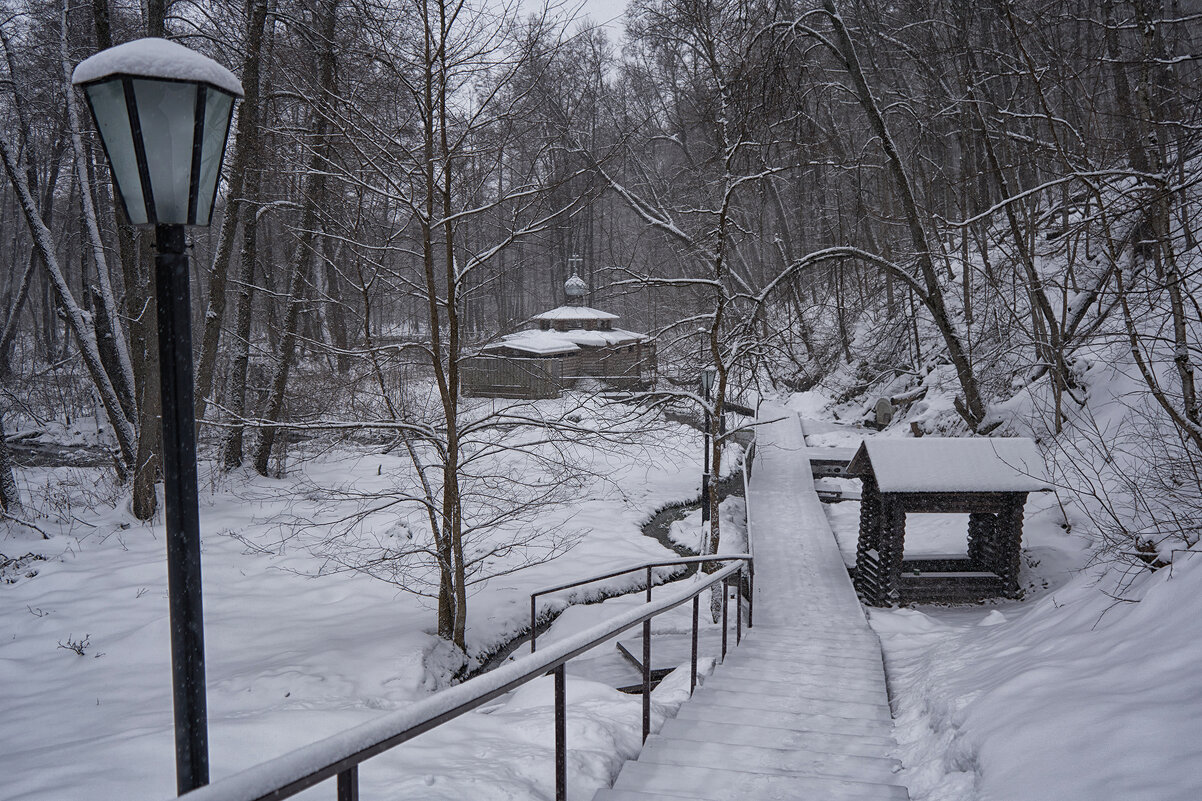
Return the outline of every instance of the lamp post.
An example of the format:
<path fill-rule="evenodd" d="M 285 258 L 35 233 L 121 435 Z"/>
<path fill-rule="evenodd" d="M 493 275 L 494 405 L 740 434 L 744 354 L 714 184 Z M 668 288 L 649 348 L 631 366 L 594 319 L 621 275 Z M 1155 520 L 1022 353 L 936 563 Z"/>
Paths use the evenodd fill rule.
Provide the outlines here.
<path fill-rule="evenodd" d="M 234 102 L 243 92 L 238 78 L 217 63 L 189 49 L 163 39 L 147 38 L 109 48 L 78 64 L 71 82 L 82 88 L 100 134 L 120 200 L 132 224 L 156 227 L 155 277 L 162 412 L 162 441 L 176 753 L 177 787 L 179 795 L 208 783 L 208 767 L 202 605 L 188 270 L 184 225 L 209 226 Z"/>
<path fill-rule="evenodd" d="M 702 363 L 700 374 L 700 389 L 704 399 L 703 415 L 704 447 L 702 483 L 701 490 L 702 524 L 704 529 L 711 518 L 710 509 L 710 453 L 712 432 L 709 405 L 716 372 L 714 367 L 705 363 L 704 359 L 706 350 L 705 345 L 709 332 L 704 329 L 699 329 L 702 345 L 701 349 Z M 703 533 L 703 538 L 709 537 Z M 708 543 L 708 538 L 703 540 Z"/>

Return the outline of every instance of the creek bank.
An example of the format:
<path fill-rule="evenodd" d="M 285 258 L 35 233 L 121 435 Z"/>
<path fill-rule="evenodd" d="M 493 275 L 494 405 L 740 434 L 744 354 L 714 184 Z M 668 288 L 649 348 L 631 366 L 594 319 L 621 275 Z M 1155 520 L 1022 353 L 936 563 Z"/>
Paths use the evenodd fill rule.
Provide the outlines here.
<path fill-rule="evenodd" d="M 655 512 L 641 528 L 643 535 L 654 539 L 681 557 L 695 556 L 696 552 L 672 541 L 669 536 L 670 525 L 702 507 L 698 497 L 685 502 L 667 505 Z M 490 653 L 481 657 L 479 666 L 455 678 L 459 681 L 465 681 L 490 671 L 505 663 L 516 650 L 529 642 L 531 631 L 526 629 Z M 743 497 L 742 470 L 736 470 L 714 484 L 712 489 L 717 495 L 719 504 L 728 497 Z M 537 637 L 549 630 L 563 610 L 549 610 L 537 620 L 534 631 Z M 630 591 L 600 591 L 574 603 L 589 605 L 630 593 Z M 698 565 L 688 565 L 659 583 L 663 584 L 691 577 L 698 570 Z"/>

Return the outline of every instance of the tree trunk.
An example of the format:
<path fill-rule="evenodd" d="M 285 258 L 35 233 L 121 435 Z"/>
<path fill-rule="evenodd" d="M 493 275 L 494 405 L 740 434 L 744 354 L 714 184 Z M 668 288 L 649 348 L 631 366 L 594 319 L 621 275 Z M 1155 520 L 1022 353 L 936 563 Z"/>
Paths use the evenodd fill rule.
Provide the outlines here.
<path fill-rule="evenodd" d="M 35 150 L 31 148 L 24 148 L 25 178 L 31 196 L 38 199 L 38 215 L 49 229 L 53 224 L 55 209 L 56 187 L 64 141 L 56 136 L 58 142 L 49 160 L 46 187 L 39 187 L 39 173 Z M 8 375 L 11 369 L 10 358 L 20 316 L 28 298 L 34 272 L 39 265 L 43 266 L 39 249 L 35 245 L 31 251 L 21 282 L 10 306 L 0 334 L 0 377 Z M 13 113 L 19 126 L 22 142 L 32 143 L 33 139 L 28 112 L 29 104 L 21 85 L 14 80 L 13 87 L 14 104 Z M 0 44 L 3 48 L 9 75 L 14 78 L 17 74 L 17 62 L 5 29 L 0 25 Z M 42 296 L 43 318 L 43 341 L 48 340 L 48 332 L 44 329 L 50 322 L 50 306 L 47 280 L 43 277 L 38 286 Z M 67 122 L 64 115 L 61 123 Z"/>
<path fill-rule="evenodd" d="M 166 14 L 172 0 L 146 0 L 146 36 L 151 37 L 165 38 L 166 34 L 165 21 Z"/>
<path fill-rule="evenodd" d="M 1139 124 L 1140 118 L 1136 113 L 1126 69 L 1126 62 L 1119 49 L 1119 35 L 1114 12 L 1114 0 L 1104 0 L 1104 19 L 1105 41 L 1113 85 L 1115 103 L 1118 113 L 1114 116 L 1132 169 L 1145 174 L 1148 170 L 1147 156 L 1142 145 L 1142 136 Z"/>
<path fill-rule="evenodd" d="M 111 380 L 117 392 L 126 416 L 132 420 L 136 418 L 135 389 L 134 374 L 129 352 L 119 320 L 117 305 L 111 284 L 108 263 L 101 237 L 87 166 L 90 159 L 88 151 L 84 148 L 74 91 L 71 81 L 72 66 L 69 59 L 67 35 L 68 30 L 67 7 L 65 3 L 60 16 L 60 54 L 69 133 L 73 148 L 83 221 L 96 269 L 97 287 L 96 293 L 97 311 L 93 323 L 97 339 Z"/>
<path fill-rule="evenodd" d="M 20 513 L 21 504 L 17 485 L 12 467 L 11 454 L 5 438 L 3 415 L 0 412 L 0 509 L 10 514 Z"/>
<path fill-rule="evenodd" d="M 132 510 L 136 518 L 144 521 L 152 519 L 157 508 L 156 483 L 160 475 L 161 415 L 161 392 L 159 384 L 159 363 L 157 358 L 147 360 L 141 388 L 140 403 L 139 431 L 131 500 Z M 156 303 L 147 311 L 152 317 L 157 314 L 156 296 L 152 292 L 152 303 Z"/>
<path fill-rule="evenodd" d="M 16 192 L 37 249 L 55 290 L 56 298 L 77 341 L 86 367 L 98 391 L 117 440 L 122 460 L 128 468 L 133 466 L 135 434 L 121 407 L 117 394 L 105 370 L 96 344 L 94 332 L 88 325 L 85 313 L 76 304 L 67 281 L 59 266 L 55 252 L 53 236 L 40 217 L 24 175 L 6 139 L 0 136 L 0 159 Z"/>
<path fill-rule="evenodd" d="M 226 286 L 236 233 L 240 222 L 244 230 L 253 223 L 254 208 L 246 197 L 247 172 L 260 166 L 252 163 L 253 154 L 261 153 L 258 142 L 262 135 L 260 128 L 260 79 L 267 0 L 250 0 L 245 59 L 242 72 L 244 96 L 240 105 L 233 156 L 229 171 L 228 194 L 229 198 L 210 275 L 209 294 L 197 366 L 195 401 L 197 419 L 203 418 L 211 391 L 221 331 L 227 302 Z"/>
<path fill-rule="evenodd" d="M 328 200 L 327 177 L 333 152 L 328 114 L 315 110 L 313 116 L 314 136 L 316 143 L 310 165 L 299 239 L 293 260 L 288 303 L 279 348 L 278 359 L 266 405 L 262 415 L 266 423 L 260 433 L 253 461 L 254 469 L 261 475 L 268 475 L 268 462 L 278 431 L 278 424 L 283 408 L 288 378 L 296 353 L 301 308 L 307 296 L 307 287 L 311 279 L 313 254 L 318 243 L 318 213 Z M 319 83 L 315 96 L 328 103 L 335 95 L 335 39 L 338 0 L 328 0 L 323 23 L 323 46 L 318 65 Z"/>
<path fill-rule="evenodd" d="M 335 352 L 335 363 L 339 374 L 345 375 L 350 369 L 350 360 L 348 350 L 349 344 L 345 310 L 343 300 L 343 280 L 337 262 L 342 248 L 334 248 L 334 253 L 324 252 L 322 258 L 326 288 L 326 299 L 325 316 L 331 344 Z"/>
<path fill-rule="evenodd" d="M 244 419 L 246 407 L 246 388 L 249 366 L 249 354 L 252 325 L 253 295 L 257 249 L 258 216 L 254 206 L 259 200 L 260 173 L 252 170 L 247 176 L 245 187 L 248 213 L 245 220 L 238 281 L 233 350 L 234 354 L 226 387 L 226 406 L 230 419 L 230 428 L 224 441 L 221 462 L 224 470 L 229 471 L 241 466 L 243 462 Z"/>
<path fill-rule="evenodd" d="M 11 354 L 12 348 L 18 328 L 18 322 L 28 296 L 32 277 L 37 264 L 36 252 L 31 250 L 28 255 L 25 268 L 21 273 L 16 292 L 9 304 L 3 326 L 0 330 L 0 379 L 8 377 L 11 373 Z"/>
<path fill-rule="evenodd" d="M 862 70 L 849 33 L 835 7 L 833 0 L 824 0 L 824 6 L 832 22 L 838 46 L 837 55 L 842 59 L 854 86 L 855 92 L 886 155 L 890 172 L 895 182 L 907 221 L 911 241 L 926 290 L 925 302 L 943 339 L 963 392 L 963 400 L 956 399 L 957 409 L 973 431 L 980 430 L 986 419 L 986 409 L 969 359 L 945 307 L 942 291 L 912 187 L 899 153 Z"/>

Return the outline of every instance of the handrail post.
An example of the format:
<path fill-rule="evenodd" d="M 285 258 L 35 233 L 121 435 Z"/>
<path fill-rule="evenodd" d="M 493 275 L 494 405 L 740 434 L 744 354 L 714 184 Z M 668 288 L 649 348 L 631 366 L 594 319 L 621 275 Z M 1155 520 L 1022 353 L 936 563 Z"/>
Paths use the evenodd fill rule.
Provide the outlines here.
<path fill-rule="evenodd" d="M 646 601 L 650 602 L 652 598 L 651 596 L 652 590 L 652 568 L 649 564 L 646 569 Z"/>
<path fill-rule="evenodd" d="M 642 711 L 642 742 L 645 742 L 650 733 L 651 669 L 651 622 L 648 620 L 643 622 L 643 688 Z"/>
<path fill-rule="evenodd" d="M 530 652 L 533 654 L 536 650 L 536 639 L 537 635 L 536 626 L 536 597 L 533 593 L 530 597 Z"/>
<path fill-rule="evenodd" d="M 742 608 L 743 604 L 742 593 L 742 570 L 740 570 L 738 581 L 735 585 L 736 623 L 736 646 L 741 645 L 742 627 Z"/>
<path fill-rule="evenodd" d="M 748 606 L 748 629 L 753 628 L 754 595 L 754 561 L 749 561 L 748 566 L 749 579 L 748 582 L 749 593 Z"/>
<path fill-rule="evenodd" d="M 566 801 L 567 795 L 567 760 L 566 737 L 566 687 L 565 664 L 562 663 L 554 669 L 555 759 L 556 783 L 556 801 Z"/>
<path fill-rule="evenodd" d="M 337 801 L 358 801 L 359 797 L 358 776 L 358 766 L 354 765 L 337 775 Z"/>
<path fill-rule="evenodd" d="M 692 696 L 697 684 L 698 648 L 699 595 L 694 594 L 692 601 L 692 624 L 691 647 L 691 671 L 690 694 Z"/>
<path fill-rule="evenodd" d="M 721 583 L 722 587 L 722 626 L 721 649 L 721 660 L 723 663 L 727 652 L 728 610 L 729 584 L 725 578 Z"/>

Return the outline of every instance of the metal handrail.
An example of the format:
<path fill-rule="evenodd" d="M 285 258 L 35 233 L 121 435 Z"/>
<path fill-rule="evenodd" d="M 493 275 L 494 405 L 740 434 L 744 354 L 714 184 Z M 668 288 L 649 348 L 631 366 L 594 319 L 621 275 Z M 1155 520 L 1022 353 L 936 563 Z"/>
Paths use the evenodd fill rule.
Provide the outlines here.
<path fill-rule="evenodd" d="M 723 562 L 738 560 L 750 562 L 750 553 L 729 555 L 704 555 L 641 563 L 608 573 L 594 576 L 558 585 L 541 588 L 530 593 L 529 600 L 530 622 L 530 653 L 536 653 L 537 631 L 537 614 L 536 601 L 540 596 L 610 579 L 635 572 L 646 571 L 645 589 L 646 599 L 650 602 L 653 583 L 653 568 L 715 562 Z"/>
<path fill-rule="evenodd" d="M 727 599 L 732 578 L 751 566 L 751 556 L 745 554 L 706 558 L 738 561 L 671 592 L 664 597 L 631 610 L 499 668 L 417 702 L 406 708 L 383 716 L 187 793 L 184 797 L 196 801 L 264 801 L 287 798 L 336 775 L 338 801 L 358 801 L 358 764 L 482 705 L 534 679 L 553 671 L 555 688 L 556 800 L 565 801 L 567 793 L 566 752 L 566 678 L 563 665 L 573 658 L 642 623 L 643 627 L 643 741 L 648 737 L 650 724 L 650 619 L 693 600 L 693 688 L 696 683 L 697 620 L 700 594 L 715 584 L 723 582 L 723 652 L 725 656 Z M 738 636 L 741 640 L 741 614 L 737 614 Z"/>

